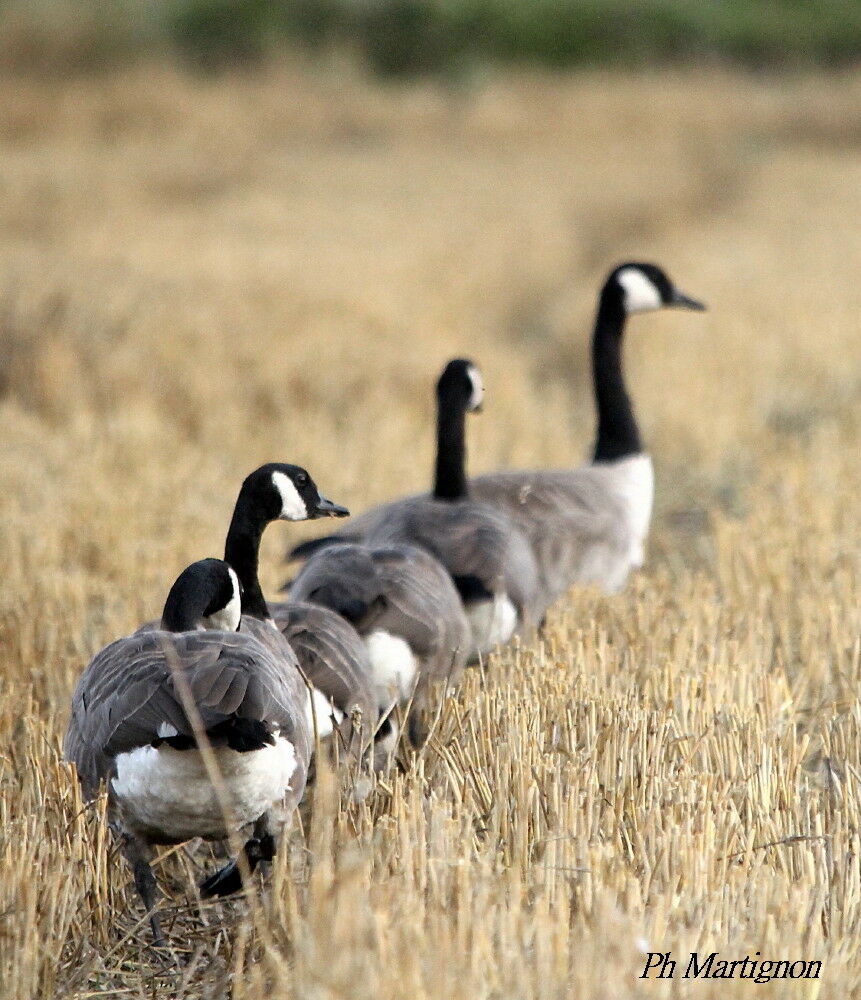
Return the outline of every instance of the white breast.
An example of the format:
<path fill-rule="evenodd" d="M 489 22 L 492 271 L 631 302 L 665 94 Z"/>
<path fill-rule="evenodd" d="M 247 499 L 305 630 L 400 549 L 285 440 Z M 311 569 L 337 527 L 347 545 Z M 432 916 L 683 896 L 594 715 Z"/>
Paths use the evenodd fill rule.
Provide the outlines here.
<path fill-rule="evenodd" d="M 649 455 L 639 454 L 608 463 L 591 466 L 590 473 L 597 476 L 612 498 L 614 515 L 620 522 L 611 544 L 604 542 L 591 545 L 585 550 L 577 575 L 577 582 L 598 584 L 602 589 L 610 593 L 618 591 L 624 585 L 631 570 L 642 566 L 645 558 L 645 545 L 650 523 L 654 491 L 654 479 L 652 463 Z M 625 544 L 620 547 L 620 539 Z"/>
<path fill-rule="evenodd" d="M 613 487 L 624 503 L 629 523 L 631 542 L 629 554 L 632 568 L 642 567 L 645 557 L 645 544 L 650 524 L 654 494 L 654 473 L 651 458 L 644 453 L 619 460 L 614 464 Z"/>
<path fill-rule="evenodd" d="M 472 646 L 471 657 L 487 653 L 497 645 L 507 642 L 511 637 L 517 625 L 517 610 L 506 594 L 497 594 L 489 600 L 470 602 L 463 607 L 470 626 L 472 637 Z"/>
<path fill-rule="evenodd" d="M 374 685 L 380 710 L 391 706 L 393 702 L 405 700 L 411 695 L 418 667 L 416 658 L 406 641 L 383 630 L 378 630 L 369 634 L 365 640 L 371 664 Z"/>
<path fill-rule="evenodd" d="M 199 836 L 209 839 L 223 839 L 229 832 L 255 820 L 287 794 L 296 765 L 295 749 L 288 740 L 276 736 L 275 745 L 243 753 L 224 747 L 212 749 L 220 774 L 226 799 L 235 822 L 228 823 L 198 750 L 176 750 L 166 745 L 141 747 L 116 757 L 116 775 L 112 781 L 112 788 L 125 822 L 134 829 L 170 841 L 179 842 Z"/>

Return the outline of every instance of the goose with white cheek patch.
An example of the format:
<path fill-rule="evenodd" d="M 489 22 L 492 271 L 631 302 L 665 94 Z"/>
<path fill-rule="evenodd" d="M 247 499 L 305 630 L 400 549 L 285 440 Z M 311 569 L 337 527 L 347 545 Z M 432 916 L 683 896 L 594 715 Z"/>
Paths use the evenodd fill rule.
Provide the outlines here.
<path fill-rule="evenodd" d="M 651 263 L 625 263 L 611 271 L 601 289 L 592 340 L 592 374 L 597 413 L 597 437 L 591 461 L 570 470 L 502 471 L 473 478 L 469 481 L 470 495 L 504 513 L 526 536 L 538 567 L 538 611 L 539 615 L 572 584 L 595 584 L 607 592 L 619 591 L 631 570 L 643 564 L 654 493 L 653 463 L 644 448 L 625 383 L 622 366 L 622 340 L 628 317 L 637 313 L 667 309 L 705 310 L 705 305 L 680 292 L 662 269 Z M 351 520 L 350 536 L 362 539 L 391 514 L 392 505 L 383 505 Z"/>
<path fill-rule="evenodd" d="M 361 754 L 376 730 L 377 711 L 366 647 L 355 631 L 333 611 L 294 603 L 266 603 L 259 581 L 258 572 L 260 542 L 266 526 L 273 520 L 301 521 L 326 516 L 345 517 L 349 511 L 321 496 L 311 476 L 300 467 L 270 462 L 251 473 L 242 485 L 227 534 L 224 559 L 237 573 L 242 589 L 242 630 L 253 634 L 262 641 L 281 647 L 287 642 L 298 661 L 299 670 L 309 683 L 308 718 L 311 731 L 322 739 L 335 738 L 335 730 L 349 751 Z"/>
<path fill-rule="evenodd" d="M 445 366 L 437 382 L 437 451 L 432 496 L 418 496 L 384 506 L 361 541 L 374 545 L 408 544 L 422 548 L 434 556 L 451 575 L 462 601 L 471 630 L 471 656 L 475 658 L 511 638 L 514 632 L 533 621 L 537 591 L 537 569 L 532 551 L 524 534 L 505 513 L 471 496 L 466 474 L 466 414 L 480 412 L 486 394 L 480 369 L 468 359 L 453 359 Z M 297 546 L 290 555 L 302 556 L 337 539 L 354 536 L 353 526 L 326 538 Z"/>
<path fill-rule="evenodd" d="M 92 659 L 77 684 L 63 747 L 65 758 L 75 764 L 86 795 L 95 796 L 102 781 L 108 786 L 110 823 L 133 870 L 135 884 L 148 912 L 156 945 L 164 944 L 155 908 L 156 882 L 149 863 L 152 845 L 179 843 L 195 837 L 218 841 L 250 825 L 254 831 L 242 850 L 249 870 L 274 856 L 278 832 L 303 794 L 312 743 L 306 715 L 307 693 L 286 642 L 279 647 L 237 630 L 240 623 L 239 581 L 233 569 L 221 560 L 209 559 L 188 566 L 171 588 L 158 629 L 148 626 L 107 646 Z M 240 866 L 234 860 L 201 884 L 204 895 L 222 895 L 241 888 Z M 198 740 L 204 735 L 210 751 L 200 751 Z"/>
<path fill-rule="evenodd" d="M 651 456 L 644 450 L 622 370 L 622 342 L 627 318 L 633 314 L 664 309 L 704 310 L 706 306 L 682 293 L 659 266 L 647 263 L 626 263 L 610 272 L 600 292 L 592 339 L 592 375 L 597 414 L 597 435 L 591 461 L 574 469 L 501 472 L 478 477 L 472 481 L 473 494 L 507 513 L 526 534 L 538 564 L 541 603 L 546 607 L 574 584 L 593 584 L 611 594 L 622 588 L 631 570 L 643 565 L 654 496 L 654 477 Z"/>
<path fill-rule="evenodd" d="M 412 698 L 415 710 L 411 718 L 411 734 L 418 743 L 419 717 L 429 706 L 428 699 L 435 681 L 448 684 L 457 678 L 468 658 L 471 634 L 460 599 L 449 574 L 429 553 L 415 547 L 403 545 L 377 546 L 345 543 L 326 547 L 307 561 L 289 588 L 289 599 L 316 604 L 331 609 L 347 620 L 364 640 L 370 660 L 378 708 L 382 714 Z"/>
<path fill-rule="evenodd" d="M 337 737 L 351 754 L 362 755 L 376 730 L 377 711 L 366 647 L 354 630 L 334 612 L 305 605 L 278 603 L 270 605 L 264 600 L 258 574 L 260 544 L 265 527 L 274 520 L 301 521 L 327 516 L 345 517 L 349 511 L 321 496 L 311 476 L 303 468 L 283 463 L 267 463 L 248 475 L 241 486 L 227 534 L 224 557 L 239 577 L 242 595 L 243 632 L 250 632 L 292 661 L 309 685 L 307 712 L 311 732 L 325 741 Z"/>

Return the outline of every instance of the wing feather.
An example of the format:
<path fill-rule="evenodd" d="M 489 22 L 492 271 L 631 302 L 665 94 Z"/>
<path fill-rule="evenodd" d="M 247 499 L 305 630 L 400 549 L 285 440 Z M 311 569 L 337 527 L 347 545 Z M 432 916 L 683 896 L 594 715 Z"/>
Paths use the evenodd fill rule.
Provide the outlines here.
<path fill-rule="evenodd" d="M 586 465 L 568 470 L 505 471 L 478 476 L 470 480 L 470 500 L 490 507 L 507 518 L 522 538 L 516 543 L 512 559 L 513 572 L 506 575 L 507 585 L 516 588 L 518 579 L 529 579 L 528 551 L 534 560 L 536 576 L 534 614 L 539 618 L 549 604 L 574 583 L 603 582 L 615 575 L 624 580 L 632 544 L 632 526 L 623 500 L 613 487 L 613 465 Z M 385 540 L 388 524 L 405 525 L 418 507 L 432 502 L 427 494 L 411 496 L 375 507 L 351 519 L 343 532 L 361 540 Z M 455 556 L 493 573 L 497 556 L 496 545 L 488 535 L 474 536 L 481 554 L 470 552 L 468 546 L 451 556 L 442 551 L 441 558 L 446 565 L 463 565 L 454 561 Z M 528 594 L 521 593 L 518 598 L 528 604 Z M 335 542 L 340 532 L 329 537 Z"/>
<path fill-rule="evenodd" d="M 419 660 L 424 674 L 457 672 L 464 664 L 469 651 L 469 627 L 451 577 L 431 555 L 420 549 L 406 545 L 374 546 L 339 544 L 318 551 L 301 569 L 291 587 L 290 601 L 322 603 L 336 611 L 357 599 L 368 612 L 353 622 L 359 635 L 366 636 L 375 629 L 384 630 L 405 640 Z"/>
<path fill-rule="evenodd" d="M 297 756 L 306 763 L 311 751 L 304 710 L 305 690 L 288 646 L 276 630 L 269 628 L 276 640 L 267 645 L 250 634 L 203 631 L 176 634 L 146 628 L 112 643 L 95 656 L 81 676 L 73 696 L 71 717 L 64 742 L 64 755 L 75 762 L 86 790 L 94 791 L 100 780 L 111 776 L 115 755 L 149 744 L 162 735 L 167 724 L 179 734 L 192 736 L 195 730 L 183 706 L 183 679 L 205 729 L 236 716 L 261 721 L 273 730 L 277 728 L 294 744 Z"/>
<path fill-rule="evenodd" d="M 302 670 L 314 686 L 346 716 L 357 708 L 367 720 L 375 716 L 376 704 L 367 649 L 355 629 L 337 613 L 326 607 L 304 602 L 270 603 L 270 612 L 277 625 L 295 652 Z"/>

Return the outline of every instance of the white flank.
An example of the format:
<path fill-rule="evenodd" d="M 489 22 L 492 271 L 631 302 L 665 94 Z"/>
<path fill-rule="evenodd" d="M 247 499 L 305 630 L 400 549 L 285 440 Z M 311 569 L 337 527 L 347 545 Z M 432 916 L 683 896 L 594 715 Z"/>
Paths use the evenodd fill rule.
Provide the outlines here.
<path fill-rule="evenodd" d="M 475 410 L 482 406 L 485 393 L 485 389 L 482 376 L 479 370 L 474 365 L 469 365 L 467 371 L 472 387 L 472 391 L 469 403 L 469 410 Z"/>
<path fill-rule="evenodd" d="M 411 695 L 418 667 L 416 659 L 406 640 L 381 630 L 377 630 L 369 634 L 365 640 L 371 664 L 375 689 L 380 709 L 387 708 L 395 701 L 404 700 Z"/>
<path fill-rule="evenodd" d="M 466 604 L 464 609 L 472 634 L 472 657 L 485 654 L 498 645 L 507 642 L 511 637 L 517 625 L 517 610 L 506 594 L 497 594 L 490 600 L 477 601 Z"/>
<path fill-rule="evenodd" d="M 306 504 L 298 492 L 292 480 L 284 473 L 277 471 L 272 474 L 273 484 L 280 494 L 282 501 L 282 511 L 279 519 L 293 521 L 307 520 L 308 516 Z"/>
<path fill-rule="evenodd" d="M 313 736 L 314 730 L 314 716 L 316 716 L 317 733 L 321 739 L 331 735 L 335 726 L 343 720 L 343 713 L 333 705 L 329 701 L 322 692 L 313 687 L 308 696 L 306 707 L 306 716 L 310 732 Z"/>
<path fill-rule="evenodd" d="M 617 274 L 617 280 L 625 292 L 625 309 L 628 314 L 633 313 L 656 310 L 661 308 L 663 304 L 660 292 L 651 280 L 641 271 L 635 267 L 625 268 Z"/>
<path fill-rule="evenodd" d="M 210 839 L 223 839 L 230 831 L 214 788 L 210 781 L 199 750 L 177 750 L 165 745 L 158 748 L 146 746 L 118 756 L 112 786 L 124 820 L 133 829 L 178 842 L 198 836 Z M 275 745 L 243 753 L 224 747 L 213 749 L 226 799 L 235 822 L 231 827 L 236 829 L 259 818 L 266 810 L 283 799 L 290 787 L 290 781 L 296 767 L 295 749 L 288 740 L 276 736 Z"/>
<path fill-rule="evenodd" d="M 235 572 L 231 567 L 227 567 L 233 587 L 233 595 L 225 607 L 211 615 L 201 619 L 204 628 L 225 631 L 236 631 L 239 627 L 241 615 L 241 600 L 239 582 Z"/>

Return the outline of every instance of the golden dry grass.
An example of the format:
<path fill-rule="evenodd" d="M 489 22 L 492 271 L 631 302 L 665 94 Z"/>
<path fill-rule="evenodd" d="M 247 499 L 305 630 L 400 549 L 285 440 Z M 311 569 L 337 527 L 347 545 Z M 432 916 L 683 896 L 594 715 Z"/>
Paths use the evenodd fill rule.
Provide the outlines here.
<path fill-rule="evenodd" d="M 860 76 L 772 81 L 712 74 L 502 78 L 469 95 L 430 88 L 374 89 L 344 73 L 273 69 L 252 77 L 199 80 L 156 66 L 109 78 L 52 83 L 7 79 L 0 108 L 0 565 L 0 996 L 29 997 L 443 998 L 844 997 L 861 992 L 861 700 L 861 512 Z M 357 509 L 428 481 L 432 378 L 448 356 L 468 353 L 483 365 L 489 389 L 485 416 L 470 422 L 472 468 L 576 463 L 592 437 L 586 342 L 596 287 L 606 267 L 630 255 L 663 262 L 683 288 L 711 303 L 708 315 L 638 317 L 628 336 L 627 362 L 636 403 L 657 464 L 658 495 L 649 566 L 616 598 L 576 592 L 553 612 L 545 643 L 507 651 L 469 674 L 431 744 L 409 772 L 388 774 L 359 806 L 324 774 L 309 827 L 295 832 L 265 893 L 196 911 L 192 884 L 206 858 L 175 851 L 159 867 L 175 961 L 161 967 L 134 934 L 142 913 L 96 809 L 85 810 L 58 752 L 73 680 L 96 648 L 158 612 L 172 577 L 191 559 L 218 554 L 240 479 L 263 459 L 306 463 L 328 495 Z M 798 983 L 640 981 L 645 949 L 822 960 L 823 980 Z M 280 582 L 279 553 L 300 531 L 272 528 L 265 542 L 265 586 Z"/>

